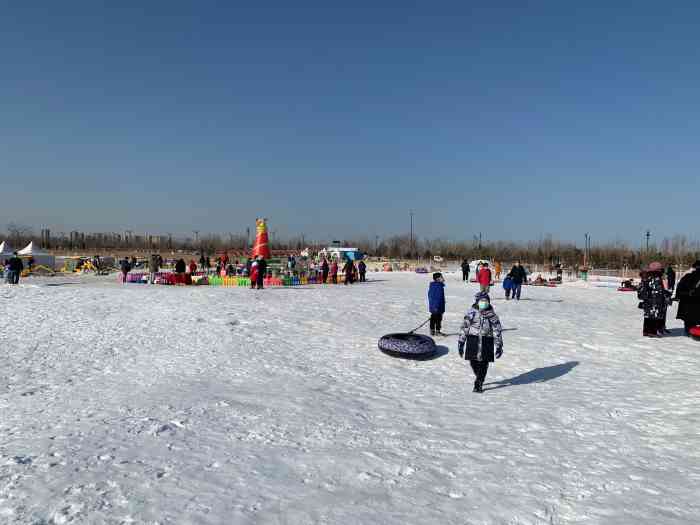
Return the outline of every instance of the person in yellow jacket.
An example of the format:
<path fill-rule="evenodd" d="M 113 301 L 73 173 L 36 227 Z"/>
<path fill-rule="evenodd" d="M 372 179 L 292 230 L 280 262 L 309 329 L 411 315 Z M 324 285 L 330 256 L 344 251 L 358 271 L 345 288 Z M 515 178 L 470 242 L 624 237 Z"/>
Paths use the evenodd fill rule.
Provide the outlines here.
<path fill-rule="evenodd" d="M 500 281 L 502 269 L 502 266 L 500 262 L 496 261 L 495 266 L 495 279 L 496 281 Z"/>

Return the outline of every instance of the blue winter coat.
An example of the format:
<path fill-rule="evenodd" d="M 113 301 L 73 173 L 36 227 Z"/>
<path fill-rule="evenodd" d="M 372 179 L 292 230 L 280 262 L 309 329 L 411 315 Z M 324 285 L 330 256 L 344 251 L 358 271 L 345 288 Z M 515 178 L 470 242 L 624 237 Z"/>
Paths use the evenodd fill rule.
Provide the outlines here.
<path fill-rule="evenodd" d="M 441 314 L 445 312 L 445 304 L 444 283 L 435 281 L 430 284 L 428 294 L 429 310 L 431 314 Z"/>

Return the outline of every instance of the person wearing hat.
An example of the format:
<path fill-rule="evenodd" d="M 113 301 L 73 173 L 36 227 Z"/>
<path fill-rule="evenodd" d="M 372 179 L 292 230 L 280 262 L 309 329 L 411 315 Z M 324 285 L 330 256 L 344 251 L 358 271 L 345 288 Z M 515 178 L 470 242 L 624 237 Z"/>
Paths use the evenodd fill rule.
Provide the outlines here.
<path fill-rule="evenodd" d="M 696 260 L 692 266 L 693 271 L 683 276 L 677 284 L 676 293 L 676 299 L 679 304 L 676 318 L 684 321 L 684 326 L 686 335 L 690 335 L 690 329 L 696 326 L 700 326 L 700 260 Z"/>
<path fill-rule="evenodd" d="M 441 324 L 446 305 L 444 289 L 444 279 L 441 273 L 438 272 L 433 274 L 433 281 L 429 284 L 428 298 L 430 317 L 430 331 L 432 336 L 445 336 L 441 331 Z"/>
<path fill-rule="evenodd" d="M 644 273 L 640 287 L 638 291 L 638 297 L 641 302 L 639 306 L 644 310 L 643 336 L 648 337 L 656 337 L 664 335 L 667 331 L 665 328 L 665 323 L 668 304 L 670 293 L 665 289 L 662 278 L 664 269 L 662 264 L 658 262 L 652 262 Z"/>
<path fill-rule="evenodd" d="M 475 376 L 473 392 L 483 393 L 483 385 L 490 362 L 501 357 L 503 352 L 502 327 L 500 321 L 491 304 L 489 295 L 485 292 L 479 292 L 475 297 L 475 302 L 465 316 L 463 325 L 460 332 L 458 344 L 459 356 L 468 359 Z"/>

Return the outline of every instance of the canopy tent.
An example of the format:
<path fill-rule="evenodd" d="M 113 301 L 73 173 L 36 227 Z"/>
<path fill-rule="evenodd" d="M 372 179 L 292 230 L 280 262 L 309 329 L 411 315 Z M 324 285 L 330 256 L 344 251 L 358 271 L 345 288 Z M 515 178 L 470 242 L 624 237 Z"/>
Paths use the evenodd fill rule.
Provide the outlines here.
<path fill-rule="evenodd" d="M 13 250 L 9 243 L 5 241 L 3 241 L 0 245 L 0 259 L 6 258 L 12 256 L 13 254 Z"/>
<path fill-rule="evenodd" d="M 48 253 L 39 247 L 35 245 L 32 240 L 26 247 L 18 252 L 19 255 L 24 256 L 49 255 Z"/>
<path fill-rule="evenodd" d="M 32 241 L 26 246 L 26 247 L 18 252 L 18 255 L 26 259 L 33 258 L 36 266 L 42 265 L 54 269 L 55 263 L 55 257 L 47 252 L 43 250 Z"/>

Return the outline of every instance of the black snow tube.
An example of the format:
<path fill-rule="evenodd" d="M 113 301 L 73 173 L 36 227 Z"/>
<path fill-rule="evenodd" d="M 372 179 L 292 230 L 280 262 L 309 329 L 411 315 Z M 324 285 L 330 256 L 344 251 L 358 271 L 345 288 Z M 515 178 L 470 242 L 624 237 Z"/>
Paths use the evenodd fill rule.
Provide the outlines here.
<path fill-rule="evenodd" d="M 394 357 L 413 358 L 423 358 L 431 356 L 437 351 L 435 343 L 433 339 L 427 336 L 413 333 L 396 333 L 386 335 L 380 338 L 378 344 L 379 349 L 383 352 Z"/>

